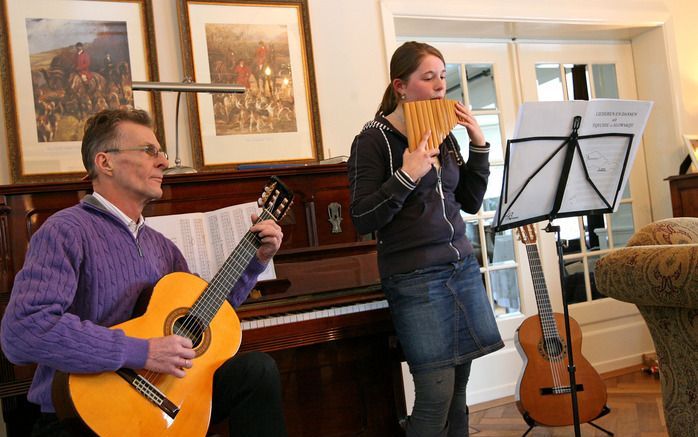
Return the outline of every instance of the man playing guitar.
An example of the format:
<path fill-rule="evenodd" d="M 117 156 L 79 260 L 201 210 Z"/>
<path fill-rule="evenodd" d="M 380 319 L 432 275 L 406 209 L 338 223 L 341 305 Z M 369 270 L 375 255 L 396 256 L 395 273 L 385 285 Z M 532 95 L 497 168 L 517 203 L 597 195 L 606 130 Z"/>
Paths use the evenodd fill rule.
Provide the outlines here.
<path fill-rule="evenodd" d="M 123 330 L 106 328 L 130 319 L 141 291 L 151 288 L 166 274 L 189 270 L 182 254 L 171 241 L 147 226 L 141 213 L 148 202 L 161 198 L 163 171 L 169 164 L 153 132 L 149 115 L 141 110 L 105 110 L 87 120 L 82 145 L 83 162 L 91 179 L 94 193 L 83 198 L 79 204 L 52 215 L 32 237 L 23 268 L 17 275 L 1 329 L 2 350 L 13 363 L 38 365 L 28 396 L 29 401 L 40 405 L 42 414 L 33 431 L 34 436 L 68 435 L 56 416 L 50 388 L 56 370 L 73 374 L 86 374 L 129 369 L 142 369 L 183 379 L 194 365 L 195 352 L 190 339 L 175 334 L 145 339 L 126 335 Z M 274 361 L 265 353 L 248 353 L 229 358 L 214 374 L 211 419 L 215 424 L 229 417 L 231 436 L 284 436 L 286 432 L 281 403 L 279 375 Z M 234 307 L 245 300 L 257 277 L 280 247 L 283 233 L 274 220 L 263 220 L 251 227 L 250 232 L 256 234 L 260 245 L 238 281 L 232 285 L 227 298 Z"/>

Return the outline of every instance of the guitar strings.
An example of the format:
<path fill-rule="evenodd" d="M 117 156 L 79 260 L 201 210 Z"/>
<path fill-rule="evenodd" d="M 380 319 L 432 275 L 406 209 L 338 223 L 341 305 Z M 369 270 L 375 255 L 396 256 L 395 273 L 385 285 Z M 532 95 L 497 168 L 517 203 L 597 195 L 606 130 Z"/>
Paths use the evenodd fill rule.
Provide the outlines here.
<path fill-rule="evenodd" d="M 562 345 L 562 341 L 557 330 L 557 325 L 551 309 L 543 272 L 535 243 L 525 245 L 529 256 L 531 273 L 534 284 L 534 291 L 537 298 L 537 302 L 539 306 L 547 306 L 551 310 L 545 311 L 549 314 L 545 316 L 539 307 L 539 317 L 543 333 L 543 337 L 554 387 L 553 386 L 554 393 L 558 389 L 564 389 L 563 377 L 566 373 L 564 369 L 564 353 Z"/>
<path fill-rule="evenodd" d="M 204 316 L 204 325 L 208 325 L 215 315 L 229 293 L 231 288 L 237 281 L 246 267 L 236 258 L 247 258 L 252 256 L 258 247 L 255 243 L 259 239 L 255 234 L 248 232 L 243 238 L 235 250 L 241 250 L 241 257 L 229 257 L 201 295 L 212 296 L 208 301 L 206 298 L 199 300 L 192 306 L 192 311 L 193 317 L 187 317 L 187 321 L 182 326 L 179 332 L 196 331 L 198 328 L 197 336 L 203 333 L 198 325 L 198 315 Z M 231 267 L 236 278 L 233 280 L 227 278 L 230 274 Z M 267 219 L 264 216 L 267 211 L 264 210 L 257 222 Z"/>
<path fill-rule="evenodd" d="M 203 334 L 206 328 L 200 329 L 208 326 L 217 313 L 232 288 L 239 278 L 246 267 L 235 257 L 230 256 L 204 290 L 192 307 L 191 311 L 185 316 L 185 321 L 180 327 L 176 327 L 174 334 L 188 336 L 187 332 L 193 334 L 192 342 Z M 234 251 L 241 250 L 240 258 L 251 259 L 260 245 L 258 235 L 248 231 L 243 237 Z M 158 385 L 163 373 L 147 370 L 141 375 L 153 385 Z M 262 209 L 259 218 L 256 223 L 269 219 L 274 219 L 273 214 L 266 209 Z M 202 325 L 200 318 L 196 317 L 200 312 L 206 322 Z M 203 295 L 212 296 L 207 302 L 206 298 L 201 299 Z M 231 281 L 234 275 L 236 280 Z"/>
<path fill-rule="evenodd" d="M 228 263 L 233 257 L 229 257 L 222 267 L 202 293 L 202 297 L 211 288 L 211 294 L 214 298 L 210 300 L 221 300 L 214 310 L 214 303 L 207 302 L 206 300 L 197 301 L 192 308 L 197 307 L 202 309 L 203 315 L 207 316 L 210 320 L 206 325 L 208 325 L 224 300 L 233 284 L 232 284 L 225 290 L 221 291 L 222 287 L 217 287 L 217 284 L 224 282 L 220 274 L 222 270 L 228 273 Z M 185 332 L 197 330 L 196 338 L 204 333 L 200 328 L 196 317 L 191 317 L 187 314 L 185 323 L 174 333 L 178 335 Z M 242 254 L 249 255 L 250 250 L 253 254 L 256 249 L 253 242 L 258 238 L 253 233 L 248 232 L 239 243 L 238 247 L 244 249 Z M 142 376 L 157 385 L 163 374 L 155 371 L 146 371 Z M 258 221 L 273 217 L 267 211 L 263 210 Z M 239 269 L 232 268 L 238 279 L 244 269 Z M 265 212 L 269 215 L 269 217 L 265 217 Z M 240 263 L 237 268 L 241 268 Z"/>
<path fill-rule="evenodd" d="M 553 381 L 554 386 L 557 387 L 561 385 L 561 381 L 558 363 L 556 357 L 558 357 L 560 352 L 556 340 L 556 336 L 550 334 L 554 334 L 554 320 L 551 321 L 549 316 L 539 309 L 539 317 L 543 333 L 543 338 Z M 541 305 L 549 305 L 547 292 L 544 293 L 545 282 L 537 251 L 535 246 L 531 247 L 527 247 L 531 255 L 529 259 L 533 258 L 536 262 L 531 265 L 532 273 L 535 282 L 538 287 L 534 287 L 538 296 L 537 302 Z"/>
<path fill-rule="evenodd" d="M 247 233 L 235 250 L 243 249 L 240 257 L 229 257 L 219 271 L 212 280 L 208 288 L 212 288 L 211 295 L 215 297 L 207 301 L 205 300 L 197 301 L 193 308 L 199 313 L 203 312 L 207 320 L 206 326 L 215 317 L 221 304 L 225 301 L 231 289 L 239 279 L 247 264 L 259 246 L 259 241 L 258 236 L 252 233 Z M 258 221 L 266 220 L 264 210 Z M 231 267 L 234 273 L 235 279 L 230 274 Z M 272 214 L 268 214 L 270 219 Z M 244 258 L 244 262 L 239 261 Z M 195 319 L 192 323 L 196 323 Z"/>
<path fill-rule="evenodd" d="M 529 257 L 531 273 L 534 284 L 534 290 L 537 298 L 536 302 L 540 306 L 547 304 L 547 294 L 542 292 L 545 286 L 544 279 L 536 247 L 527 243 L 526 247 Z M 548 355 L 548 363 L 551 369 L 551 374 L 556 387 L 559 383 L 559 376 L 556 371 L 555 367 L 550 359 L 552 355 L 554 346 L 553 342 L 548 334 L 549 328 L 549 321 L 544 315 L 543 308 L 539 308 L 539 318 L 541 325 L 545 350 Z"/>

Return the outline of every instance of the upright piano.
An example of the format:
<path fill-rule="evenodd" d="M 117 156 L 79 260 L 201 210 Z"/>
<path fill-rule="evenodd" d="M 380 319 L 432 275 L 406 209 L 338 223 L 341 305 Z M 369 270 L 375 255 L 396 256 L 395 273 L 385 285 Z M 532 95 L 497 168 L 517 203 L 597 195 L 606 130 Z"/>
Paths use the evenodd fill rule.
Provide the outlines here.
<path fill-rule="evenodd" d="M 406 414 L 399 355 L 388 310 L 379 284 L 375 241 L 357 233 L 349 217 L 349 194 L 345 163 L 232 172 L 166 176 L 163 185 L 164 198 L 147 205 L 144 217 L 154 216 L 206 211 L 257 200 L 271 174 L 280 177 L 295 194 L 294 205 L 281 223 L 284 235 L 281 249 L 275 258 L 277 280 L 260 284 L 238 311 L 243 329 L 242 351 L 263 350 L 274 357 L 281 372 L 285 413 L 290 436 L 399 436 L 398 418 Z M 11 293 L 14 276 L 22 266 L 30 237 L 52 213 L 76 203 L 92 190 L 88 181 L 52 184 L 0 186 L 0 311 L 4 311 Z M 37 415 L 36 408 L 25 401 L 34 368 L 13 365 L 2 355 L 0 359 L 0 395 L 9 437 L 29 435 L 29 428 Z"/>

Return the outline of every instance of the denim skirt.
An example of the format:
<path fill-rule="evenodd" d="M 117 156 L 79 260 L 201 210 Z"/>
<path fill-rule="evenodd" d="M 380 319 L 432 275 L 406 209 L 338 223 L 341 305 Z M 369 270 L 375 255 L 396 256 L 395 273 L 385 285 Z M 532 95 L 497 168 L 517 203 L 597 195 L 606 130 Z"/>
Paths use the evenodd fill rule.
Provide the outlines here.
<path fill-rule="evenodd" d="M 397 335 L 412 373 L 449 367 L 464 363 L 499 349 L 504 346 L 495 321 L 492 308 L 488 300 L 477 261 L 472 253 L 459 262 L 425 268 L 402 274 L 395 274 L 381 282 L 387 298 Z"/>

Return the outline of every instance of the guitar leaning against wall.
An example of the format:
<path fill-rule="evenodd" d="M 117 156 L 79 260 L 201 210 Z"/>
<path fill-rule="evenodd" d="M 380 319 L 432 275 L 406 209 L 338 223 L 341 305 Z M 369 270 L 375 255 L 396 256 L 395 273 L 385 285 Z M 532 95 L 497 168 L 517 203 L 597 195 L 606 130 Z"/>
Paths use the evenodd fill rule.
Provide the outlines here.
<path fill-rule="evenodd" d="M 123 368 L 116 371 L 96 374 L 64 374 L 57 371 L 53 384 L 53 398 L 58 416 L 82 434 L 84 425 L 101 437 L 134 436 L 204 436 L 209 425 L 211 409 L 213 375 L 219 366 L 237 352 L 241 343 L 241 327 L 237 315 L 226 299 L 231 286 L 236 283 L 260 245 L 257 235 L 248 231 L 209 284 L 196 275 L 180 272 L 168 274 L 157 282 L 144 315 L 111 327 L 123 330 L 128 336 L 146 338 L 176 334 L 191 339 L 196 355 L 184 378 L 143 370 L 139 371 Z M 258 221 L 273 219 L 279 222 L 291 205 L 293 194 L 274 176 L 266 187 L 258 204 L 262 208 Z"/>
<path fill-rule="evenodd" d="M 574 424 L 571 397 L 571 388 L 569 380 L 567 346 L 566 338 L 559 334 L 565 332 L 564 317 L 561 313 L 553 313 L 537 248 L 537 237 L 534 226 L 530 224 L 517 229 L 518 237 L 526 247 L 539 314 L 527 318 L 518 329 L 515 336 L 515 343 L 524 361 L 524 368 L 517 385 L 516 398 L 516 405 L 526 421 L 531 426 L 539 425 L 550 426 L 566 426 Z M 582 355 L 581 350 L 582 335 L 580 327 L 574 319 L 570 318 L 570 331 L 575 368 L 579 417 L 580 423 L 586 423 L 606 414 L 610 411 L 606 406 L 607 394 L 605 385 L 598 373 Z"/>

